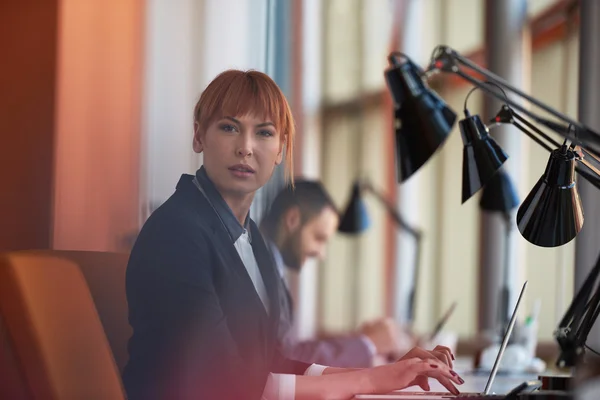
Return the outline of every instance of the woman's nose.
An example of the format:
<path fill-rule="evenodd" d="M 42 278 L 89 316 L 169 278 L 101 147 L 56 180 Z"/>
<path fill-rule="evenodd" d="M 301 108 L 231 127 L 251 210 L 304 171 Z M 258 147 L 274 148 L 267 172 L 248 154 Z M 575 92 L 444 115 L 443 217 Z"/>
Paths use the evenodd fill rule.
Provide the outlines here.
<path fill-rule="evenodd" d="M 239 136 L 238 146 L 236 150 L 236 153 L 238 156 L 246 158 L 252 155 L 252 141 L 250 135 L 249 135 L 245 133 Z"/>

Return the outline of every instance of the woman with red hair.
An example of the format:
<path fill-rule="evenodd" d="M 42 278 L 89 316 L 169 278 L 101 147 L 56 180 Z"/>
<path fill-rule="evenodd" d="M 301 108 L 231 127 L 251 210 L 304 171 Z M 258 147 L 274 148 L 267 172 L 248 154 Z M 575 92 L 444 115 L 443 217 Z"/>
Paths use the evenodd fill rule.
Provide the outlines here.
<path fill-rule="evenodd" d="M 202 94 L 194 110 L 193 150 L 204 155 L 203 165 L 194 175 L 182 175 L 173 195 L 147 219 L 132 250 L 127 270 L 127 294 L 133 334 L 129 344 L 130 359 L 124 371 L 123 380 L 129 399 L 208 399 L 213 400 L 246 399 L 347 399 L 358 393 L 383 393 L 413 385 L 428 389 L 428 376 L 437 379 L 453 393 L 458 393 L 452 382 L 460 384 L 462 380 L 451 370 L 453 356 L 448 349 L 440 347 L 431 352 L 416 348 L 396 363 L 371 369 L 355 370 L 332 368 L 285 359 L 277 349 L 277 324 L 279 320 L 279 280 L 274 262 L 256 225 L 248 215 L 255 192 L 267 183 L 277 165 L 285 158 L 287 179 L 293 182 L 292 159 L 294 139 L 294 123 L 287 100 L 273 80 L 261 72 L 229 70 L 217 76 Z"/>

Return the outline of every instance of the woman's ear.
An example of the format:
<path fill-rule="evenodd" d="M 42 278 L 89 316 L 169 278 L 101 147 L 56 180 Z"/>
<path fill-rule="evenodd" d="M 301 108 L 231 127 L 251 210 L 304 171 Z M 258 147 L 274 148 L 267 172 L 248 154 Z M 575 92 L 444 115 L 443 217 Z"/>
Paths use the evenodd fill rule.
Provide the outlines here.
<path fill-rule="evenodd" d="M 194 152 L 198 153 L 202 152 L 204 148 L 203 141 L 203 136 L 204 136 L 200 125 L 198 121 L 197 120 L 194 124 L 193 148 Z"/>
<path fill-rule="evenodd" d="M 275 164 L 278 165 L 282 163 L 284 150 L 287 142 L 287 137 L 284 136 L 281 140 L 279 151 Z"/>

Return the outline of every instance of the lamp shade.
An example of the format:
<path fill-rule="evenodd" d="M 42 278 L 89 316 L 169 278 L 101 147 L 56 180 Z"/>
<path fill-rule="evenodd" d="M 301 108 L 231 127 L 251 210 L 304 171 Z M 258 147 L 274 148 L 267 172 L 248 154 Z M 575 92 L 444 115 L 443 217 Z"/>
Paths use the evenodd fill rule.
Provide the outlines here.
<path fill-rule="evenodd" d="M 368 214 L 366 205 L 363 200 L 360 185 L 357 181 L 353 186 L 351 196 L 342 217 L 338 227 L 339 232 L 354 234 L 359 233 L 367 229 L 370 225 L 370 219 Z"/>
<path fill-rule="evenodd" d="M 399 182 L 405 181 L 417 171 L 436 151 L 444 142 L 449 134 L 456 119 L 456 115 L 435 92 L 428 88 L 422 78 L 422 70 L 413 63 L 408 60 L 397 66 L 385 71 L 386 81 L 395 104 L 395 132 L 398 178 Z"/>
<path fill-rule="evenodd" d="M 487 128 L 478 115 L 468 116 L 459 122 L 460 130 L 464 145 L 463 154 L 462 204 L 470 198 L 489 181 L 507 159 L 507 155 L 489 134 Z"/>
<path fill-rule="evenodd" d="M 507 213 L 519 205 L 519 198 L 510 176 L 502 169 L 501 169 L 496 172 L 485 186 L 484 186 L 480 200 L 480 208 L 487 211 Z"/>
<path fill-rule="evenodd" d="M 576 188 L 575 173 L 575 153 L 564 146 L 560 149 L 554 150 L 551 154 L 545 171 L 519 209 L 517 215 L 517 225 L 520 232 L 525 239 L 531 243 L 543 247 L 556 247 L 567 243 L 573 239 L 582 228 L 584 220 L 583 211 L 579 195 Z"/>

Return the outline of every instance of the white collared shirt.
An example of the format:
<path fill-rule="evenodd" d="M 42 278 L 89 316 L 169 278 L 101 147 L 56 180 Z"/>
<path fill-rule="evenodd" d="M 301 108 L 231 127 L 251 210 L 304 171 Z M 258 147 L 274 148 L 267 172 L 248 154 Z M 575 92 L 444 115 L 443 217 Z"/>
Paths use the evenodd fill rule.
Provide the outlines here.
<path fill-rule="evenodd" d="M 270 314 L 270 303 L 267 291 L 255 257 L 249 237 L 248 231 L 245 228 L 244 231 L 234 243 L 234 244 L 239 256 L 243 263 L 264 306 L 268 314 Z"/>
<path fill-rule="evenodd" d="M 242 234 L 234 241 L 234 246 L 252 281 L 255 289 L 268 315 L 270 312 L 270 300 L 251 245 L 251 238 L 248 230 L 244 228 Z M 276 374 L 270 373 L 262 395 L 262 399 L 267 400 L 294 400 L 295 396 L 295 388 L 296 376 L 292 374 Z M 205 197 L 211 205 L 226 229 L 228 229 L 217 209 L 200 183 L 197 178 L 194 178 L 194 184 Z M 316 364 L 312 364 L 303 375 L 318 376 L 328 367 Z M 270 299 L 277 302 L 280 299 Z"/>
<path fill-rule="evenodd" d="M 233 243 L 242 261 L 265 308 L 268 314 L 270 311 L 270 302 L 262 276 L 252 249 L 251 243 L 249 239 L 248 231 L 244 230 L 243 234 Z M 262 396 L 262 400 L 295 400 L 295 390 L 296 376 L 292 374 L 278 374 L 270 373 Z M 317 376 L 321 375 L 326 367 L 318 364 L 313 364 L 305 371 L 304 375 L 313 376 Z M 277 298 L 272 301 L 277 301 Z"/>

